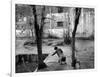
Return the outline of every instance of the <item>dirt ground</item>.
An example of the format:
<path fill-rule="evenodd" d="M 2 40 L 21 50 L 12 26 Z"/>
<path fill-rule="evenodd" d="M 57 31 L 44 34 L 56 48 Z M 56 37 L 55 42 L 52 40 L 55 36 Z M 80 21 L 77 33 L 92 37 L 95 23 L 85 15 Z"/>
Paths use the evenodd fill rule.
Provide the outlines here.
<path fill-rule="evenodd" d="M 66 44 L 57 46 L 62 49 L 64 53 L 64 54 L 66 57 L 67 64 L 66 66 L 62 66 L 58 65 L 57 63 L 58 59 L 57 55 L 50 57 L 50 56 L 54 51 L 54 46 L 56 45 L 55 43 L 63 41 L 63 39 L 44 39 L 43 41 L 42 50 L 43 54 L 47 54 L 49 55 L 45 58 L 44 62 L 49 66 L 53 66 L 48 69 L 52 69 L 50 71 L 60 70 L 60 69 L 63 70 L 70 70 L 72 68 L 68 68 L 71 66 L 71 52 L 72 54 L 71 50 L 71 46 L 69 45 L 64 45 Z M 77 52 L 76 50 L 76 56 L 80 62 L 81 64 L 81 69 L 90 69 L 94 68 L 94 41 L 88 40 L 76 40 L 75 44 Z M 16 52 L 15 50 L 16 54 L 15 52 L 16 55 L 29 54 L 37 54 L 37 48 L 35 43 L 34 46 L 29 46 L 26 48 L 23 46 L 24 42 L 28 40 L 29 39 L 16 39 Z M 67 65 L 67 68 L 65 69 L 65 68 Z M 32 62 L 31 65 L 32 67 Z M 50 63 L 51 61 L 51 65 Z M 20 67 L 22 66 L 18 66 Z M 54 68 L 55 66 L 55 70 Z M 22 68 L 18 68 L 20 69 Z M 59 69 L 57 69 L 58 67 Z"/>

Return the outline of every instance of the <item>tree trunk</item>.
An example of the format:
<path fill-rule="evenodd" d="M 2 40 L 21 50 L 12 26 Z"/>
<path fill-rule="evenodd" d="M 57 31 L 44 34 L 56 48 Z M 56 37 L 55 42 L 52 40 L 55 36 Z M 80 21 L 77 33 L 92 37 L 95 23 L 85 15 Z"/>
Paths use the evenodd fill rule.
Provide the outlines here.
<path fill-rule="evenodd" d="M 75 70 L 76 68 L 76 63 L 77 61 L 75 55 L 75 37 L 77 29 L 78 23 L 79 23 L 79 19 L 81 12 L 81 8 L 75 8 L 75 23 L 73 24 L 75 24 L 72 34 L 72 66 Z"/>
<path fill-rule="evenodd" d="M 37 39 L 37 44 L 38 56 L 38 69 L 41 69 L 46 67 L 46 65 L 43 61 L 42 54 L 42 39 L 40 34 L 38 34 Z"/>
<path fill-rule="evenodd" d="M 37 45 L 38 57 L 38 69 L 41 69 L 46 67 L 46 65 L 43 61 L 42 56 L 42 30 L 43 29 L 39 28 L 39 26 L 37 22 L 37 17 L 36 10 L 36 6 L 34 4 L 32 7 L 34 18 L 34 25 L 36 38 Z"/>
<path fill-rule="evenodd" d="M 66 22 L 67 32 L 65 34 L 64 39 L 64 43 L 67 44 L 71 44 L 71 40 L 70 33 L 70 18 L 69 13 L 71 12 L 68 12 L 68 14 L 67 18 L 65 13 Z"/>
<path fill-rule="evenodd" d="M 32 39 L 34 38 L 34 34 L 33 29 L 31 29 L 31 33 L 32 37 L 31 35 Z"/>

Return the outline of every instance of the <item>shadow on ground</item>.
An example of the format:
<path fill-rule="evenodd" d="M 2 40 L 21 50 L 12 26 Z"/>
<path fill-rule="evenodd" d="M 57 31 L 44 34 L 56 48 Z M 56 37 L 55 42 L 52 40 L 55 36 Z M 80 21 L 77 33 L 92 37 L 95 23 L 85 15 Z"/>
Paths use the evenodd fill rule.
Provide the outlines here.
<path fill-rule="evenodd" d="M 38 65 L 37 66 L 38 61 L 37 57 L 38 58 L 37 54 L 33 54 L 29 55 L 23 54 L 25 55 L 17 55 L 16 58 L 16 71 L 15 69 L 16 73 L 21 73 L 30 72 L 34 72 Z M 44 54 L 42 55 L 43 59 L 44 60 L 48 55 L 49 54 Z"/>

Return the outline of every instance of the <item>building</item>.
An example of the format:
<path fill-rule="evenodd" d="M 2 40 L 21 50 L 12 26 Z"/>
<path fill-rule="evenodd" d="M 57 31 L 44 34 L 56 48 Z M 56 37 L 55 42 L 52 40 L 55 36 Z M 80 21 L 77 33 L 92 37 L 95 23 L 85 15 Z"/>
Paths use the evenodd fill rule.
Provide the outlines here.
<path fill-rule="evenodd" d="M 58 37 L 63 38 L 65 34 L 65 33 L 69 31 L 71 37 L 72 30 L 73 32 L 74 25 L 74 21 L 75 17 L 74 19 L 75 14 L 74 16 L 75 12 L 74 14 L 74 8 L 68 8 L 67 11 L 63 11 L 59 13 L 60 12 L 55 13 L 51 13 L 51 12 L 46 15 L 47 20 L 46 18 L 45 23 L 46 21 L 45 28 L 46 28 L 45 31 L 47 32 L 48 31 L 50 35 L 54 36 L 54 35 Z M 82 36 L 87 37 L 93 34 L 94 32 L 94 9 L 84 8 L 82 8 L 80 17 L 78 26 L 77 31 L 76 33 L 77 37 L 84 37 Z"/>

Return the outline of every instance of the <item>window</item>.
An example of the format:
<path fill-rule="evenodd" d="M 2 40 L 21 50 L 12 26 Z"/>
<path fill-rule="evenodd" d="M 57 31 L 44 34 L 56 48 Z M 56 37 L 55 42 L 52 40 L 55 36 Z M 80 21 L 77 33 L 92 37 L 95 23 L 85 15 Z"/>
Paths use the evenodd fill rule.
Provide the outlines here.
<path fill-rule="evenodd" d="M 58 7 L 58 13 L 62 13 L 63 11 L 63 7 Z"/>
<path fill-rule="evenodd" d="M 63 22 L 57 22 L 57 26 L 59 27 L 63 27 Z"/>

